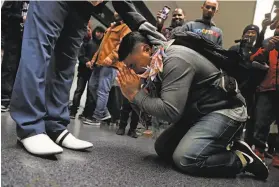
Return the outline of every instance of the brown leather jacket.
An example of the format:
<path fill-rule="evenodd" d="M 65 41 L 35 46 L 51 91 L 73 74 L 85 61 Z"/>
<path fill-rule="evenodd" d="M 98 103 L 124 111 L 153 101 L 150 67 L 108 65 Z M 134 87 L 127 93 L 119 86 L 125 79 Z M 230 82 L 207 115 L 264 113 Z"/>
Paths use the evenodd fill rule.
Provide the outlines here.
<path fill-rule="evenodd" d="M 119 24 L 121 25 L 113 25 L 106 30 L 104 37 L 97 52 L 95 54 L 91 61 L 91 62 L 101 66 L 104 65 L 103 62 L 105 58 L 109 57 L 112 61 L 113 62 L 112 65 L 113 67 L 117 62 L 118 64 L 118 49 L 121 41 L 124 36 L 131 32 L 131 31 L 127 25 L 123 23 Z"/>

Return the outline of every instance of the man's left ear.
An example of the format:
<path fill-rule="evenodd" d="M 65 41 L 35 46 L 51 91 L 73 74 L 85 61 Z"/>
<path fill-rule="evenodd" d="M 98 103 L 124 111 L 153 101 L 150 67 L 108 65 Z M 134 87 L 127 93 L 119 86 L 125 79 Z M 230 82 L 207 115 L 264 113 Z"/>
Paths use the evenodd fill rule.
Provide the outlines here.
<path fill-rule="evenodd" d="M 145 44 L 143 47 L 143 51 L 147 53 L 151 54 L 151 47 L 149 45 Z"/>

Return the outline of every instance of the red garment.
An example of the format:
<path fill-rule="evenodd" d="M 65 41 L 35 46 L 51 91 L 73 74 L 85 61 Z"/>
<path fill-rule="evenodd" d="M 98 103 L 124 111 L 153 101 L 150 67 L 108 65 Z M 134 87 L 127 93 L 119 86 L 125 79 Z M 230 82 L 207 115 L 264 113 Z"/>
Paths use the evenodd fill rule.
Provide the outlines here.
<path fill-rule="evenodd" d="M 268 63 L 269 67 L 269 69 L 266 75 L 264 80 L 262 82 L 258 87 L 258 91 L 260 92 L 271 91 L 279 91 L 279 68 L 278 51 L 275 49 L 269 52 L 262 48 L 250 57 L 250 60 L 253 61 L 260 61 Z"/>

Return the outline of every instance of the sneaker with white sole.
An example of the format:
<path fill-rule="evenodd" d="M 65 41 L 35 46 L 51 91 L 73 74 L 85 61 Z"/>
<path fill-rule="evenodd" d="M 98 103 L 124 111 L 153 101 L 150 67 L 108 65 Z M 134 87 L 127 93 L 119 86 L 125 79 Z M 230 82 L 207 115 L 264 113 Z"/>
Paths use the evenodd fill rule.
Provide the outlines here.
<path fill-rule="evenodd" d="M 85 118 L 85 120 L 83 120 L 83 123 L 89 125 L 101 126 L 100 125 L 101 123 L 102 122 L 98 120 L 92 117 L 93 118 Z"/>
<path fill-rule="evenodd" d="M 269 172 L 268 168 L 261 158 L 258 157 L 250 147 L 248 144 L 243 141 L 239 140 L 240 141 L 236 141 L 233 143 L 232 150 L 237 150 L 241 152 L 245 158 L 247 162 L 247 166 L 244 169 L 244 171 L 246 171 L 255 175 L 255 177 L 262 180 L 266 180 L 268 178 Z"/>
<path fill-rule="evenodd" d="M 1 105 L 1 112 L 5 112 L 9 111 L 9 106 Z"/>
<path fill-rule="evenodd" d="M 39 155 L 43 156 L 59 154 L 63 152 L 63 149 L 52 141 L 47 134 L 39 134 L 27 138 L 21 139 L 18 138 L 18 139 L 23 145 L 28 152 L 35 155 Z"/>
<path fill-rule="evenodd" d="M 59 145 L 63 146 L 63 147 L 75 150 L 82 150 L 87 149 L 93 147 L 93 144 L 89 142 L 78 139 L 75 137 L 66 129 L 59 135 L 55 142 Z"/>

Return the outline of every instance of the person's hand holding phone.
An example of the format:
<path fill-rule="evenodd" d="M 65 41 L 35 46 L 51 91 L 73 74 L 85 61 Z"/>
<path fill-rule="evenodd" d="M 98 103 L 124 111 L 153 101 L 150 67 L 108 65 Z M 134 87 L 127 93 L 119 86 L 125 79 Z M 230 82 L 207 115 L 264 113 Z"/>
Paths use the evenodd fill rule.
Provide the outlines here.
<path fill-rule="evenodd" d="M 262 22 L 262 27 L 265 31 L 270 24 L 271 26 L 271 20 L 270 20 L 267 18 L 265 18 Z"/>
<path fill-rule="evenodd" d="M 270 39 L 266 48 L 266 50 L 270 51 L 274 49 L 278 44 L 279 46 L 279 36 L 275 36 Z"/>

